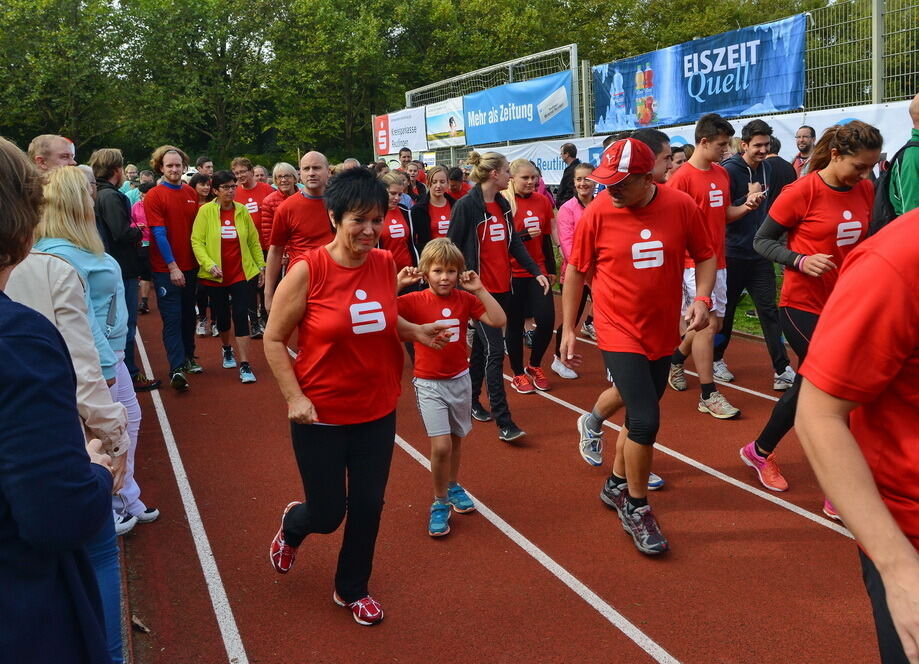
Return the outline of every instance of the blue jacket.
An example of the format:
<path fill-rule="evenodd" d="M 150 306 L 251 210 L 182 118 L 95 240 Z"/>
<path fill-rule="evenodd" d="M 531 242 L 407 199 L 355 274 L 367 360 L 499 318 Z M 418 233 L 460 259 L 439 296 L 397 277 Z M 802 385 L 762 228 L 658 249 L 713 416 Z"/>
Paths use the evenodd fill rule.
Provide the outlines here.
<path fill-rule="evenodd" d="M 107 379 L 115 377 L 116 353 L 124 351 L 127 334 L 128 315 L 121 270 L 116 260 L 107 254 L 100 256 L 78 247 L 68 240 L 56 238 L 43 238 L 34 244 L 34 250 L 55 255 L 65 260 L 75 268 L 83 281 L 88 299 L 88 309 L 92 314 L 90 320 L 96 346 L 99 353 L 103 376 Z"/>
<path fill-rule="evenodd" d="M 88 462 L 82 429 L 76 407 L 75 377 L 64 340 L 46 318 L 0 293 L 0 431 L 0 559 L 0 659 L 4 662 L 28 662 L 32 664 L 56 664 L 62 662 L 110 664 L 98 587 L 84 547 L 111 516 L 112 477 L 107 469 Z"/>

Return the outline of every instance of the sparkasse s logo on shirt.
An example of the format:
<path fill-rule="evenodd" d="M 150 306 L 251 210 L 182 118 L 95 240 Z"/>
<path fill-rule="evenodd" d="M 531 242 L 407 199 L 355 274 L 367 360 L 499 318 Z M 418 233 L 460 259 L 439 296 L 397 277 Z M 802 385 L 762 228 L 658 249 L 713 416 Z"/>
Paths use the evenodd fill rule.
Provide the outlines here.
<path fill-rule="evenodd" d="M 449 342 L 455 342 L 459 340 L 460 336 L 460 321 L 456 318 L 451 318 L 453 312 L 448 308 L 444 308 L 441 312 L 441 314 L 444 318 L 433 322 L 436 325 L 442 325 L 448 327 L 447 331 L 449 334 Z"/>
<path fill-rule="evenodd" d="M 724 204 L 724 193 L 719 189 L 715 183 L 710 183 L 711 189 L 709 193 L 709 204 L 710 208 L 722 207 Z"/>
<path fill-rule="evenodd" d="M 491 242 L 501 242 L 506 240 L 506 226 L 503 222 L 499 222 L 497 218 L 493 215 L 489 217 L 488 226 L 489 234 Z"/>
<path fill-rule="evenodd" d="M 844 221 L 839 224 L 837 228 L 837 246 L 841 247 L 854 244 L 860 239 L 863 229 L 863 225 L 861 221 L 852 221 L 853 213 L 846 209 L 842 214 Z"/>
<path fill-rule="evenodd" d="M 364 290 L 359 289 L 355 291 L 355 298 L 360 301 L 351 305 L 349 309 L 352 325 L 352 329 L 355 334 L 364 334 L 382 331 L 386 328 L 386 321 L 382 306 L 378 301 L 365 301 L 368 296 Z"/>
<path fill-rule="evenodd" d="M 643 229 L 640 233 L 641 239 L 646 241 L 633 244 L 631 248 L 632 252 L 633 264 L 636 269 L 644 269 L 660 267 L 664 264 L 663 242 L 656 240 L 650 241 L 652 234 L 649 229 Z"/>

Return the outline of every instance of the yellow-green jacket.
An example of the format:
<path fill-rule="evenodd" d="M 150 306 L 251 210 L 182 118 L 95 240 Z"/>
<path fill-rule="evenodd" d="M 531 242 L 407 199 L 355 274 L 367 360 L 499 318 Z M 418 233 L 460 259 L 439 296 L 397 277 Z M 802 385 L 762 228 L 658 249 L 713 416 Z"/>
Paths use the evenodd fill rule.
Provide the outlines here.
<path fill-rule="evenodd" d="M 191 243 L 196 258 L 200 266 L 198 277 L 219 283 L 222 279 L 214 277 L 209 270 L 214 265 L 221 267 L 221 227 L 219 202 L 215 200 L 203 205 L 198 212 L 192 228 Z M 245 277 L 249 280 L 256 276 L 265 265 L 264 257 L 259 240 L 259 234 L 250 215 L 243 204 L 235 203 L 235 224 L 241 249 L 242 266 Z"/>

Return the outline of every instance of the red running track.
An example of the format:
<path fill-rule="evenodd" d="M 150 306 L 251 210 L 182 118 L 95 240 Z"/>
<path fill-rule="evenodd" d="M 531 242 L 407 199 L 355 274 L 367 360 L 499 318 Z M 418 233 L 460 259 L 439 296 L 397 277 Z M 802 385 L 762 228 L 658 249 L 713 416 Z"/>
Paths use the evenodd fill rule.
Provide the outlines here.
<path fill-rule="evenodd" d="M 739 386 L 760 394 L 720 388 L 743 413 L 739 420 L 719 421 L 696 410 L 698 384 L 690 378 L 690 392 L 665 394 L 654 468 L 668 484 L 650 497 L 673 550 L 657 560 L 641 555 L 597 497 L 608 469 L 587 467 L 578 454 L 575 420 L 605 386 L 599 353 L 587 343 L 580 345 L 586 361 L 578 381 L 564 381 L 551 374 L 552 392 L 530 395 L 508 394 L 515 420 L 530 434 L 520 445 L 500 443 L 494 423 L 476 423 L 465 445 L 461 480 L 483 508 L 476 514 L 453 516 L 451 535 L 435 541 L 425 532 L 433 487 L 423 462 L 428 442 L 415 407 L 406 364 L 398 417 L 399 444 L 394 456 L 370 589 L 385 607 L 386 619 L 375 629 L 362 628 L 330 600 L 340 533 L 306 539 L 291 574 L 278 576 L 269 565 L 267 550 L 285 503 L 302 497 L 282 401 L 256 341 L 253 346 L 254 385 L 240 385 L 236 371 L 221 369 L 219 339 L 199 339 L 199 361 L 205 369 L 185 395 L 164 387 L 158 396 L 140 395 L 144 416 L 136 467 L 146 503 L 160 507 L 162 518 L 125 536 L 131 609 L 152 631 L 134 637 L 134 657 L 138 663 L 299 662 L 513 662 L 524 658 L 534 662 L 877 662 L 869 605 L 860 580 L 854 541 L 821 515 L 822 496 L 793 434 L 779 446 L 779 461 L 792 490 L 781 495 L 764 492 L 738 456 L 738 448 L 755 436 L 772 408 L 771 371 L 763 344 L 735 339 L 727 358 Z M 140 331 L 151 364 L 159 378 L 167 375 L 158 315 L 141 316 Z M 173 469 L 178 452 L 187 480 L 179 481 Z M 192 499 L 201 521 L 185 512 Z M 608 429 L 607 448 L 611 450 L 616 431 Z M 213 554 L 198 557 L 204 540 Z M 166 446 L 174 438 L 172 461 Z"/>

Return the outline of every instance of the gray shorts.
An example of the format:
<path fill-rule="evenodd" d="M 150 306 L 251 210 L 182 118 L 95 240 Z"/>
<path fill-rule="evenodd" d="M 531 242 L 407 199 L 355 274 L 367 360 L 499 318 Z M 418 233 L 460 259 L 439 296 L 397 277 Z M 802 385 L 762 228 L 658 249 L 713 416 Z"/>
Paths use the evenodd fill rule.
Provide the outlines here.
<path fill-rule="evenodd" d="M 417 406 L 429 437 L 453 434 L 464 438 L 472 428 L 471 417 L 471 380 L 468 373 L 452 379 L 431 380 L 420 378 L 412 378 L 415 389 Z"/>

